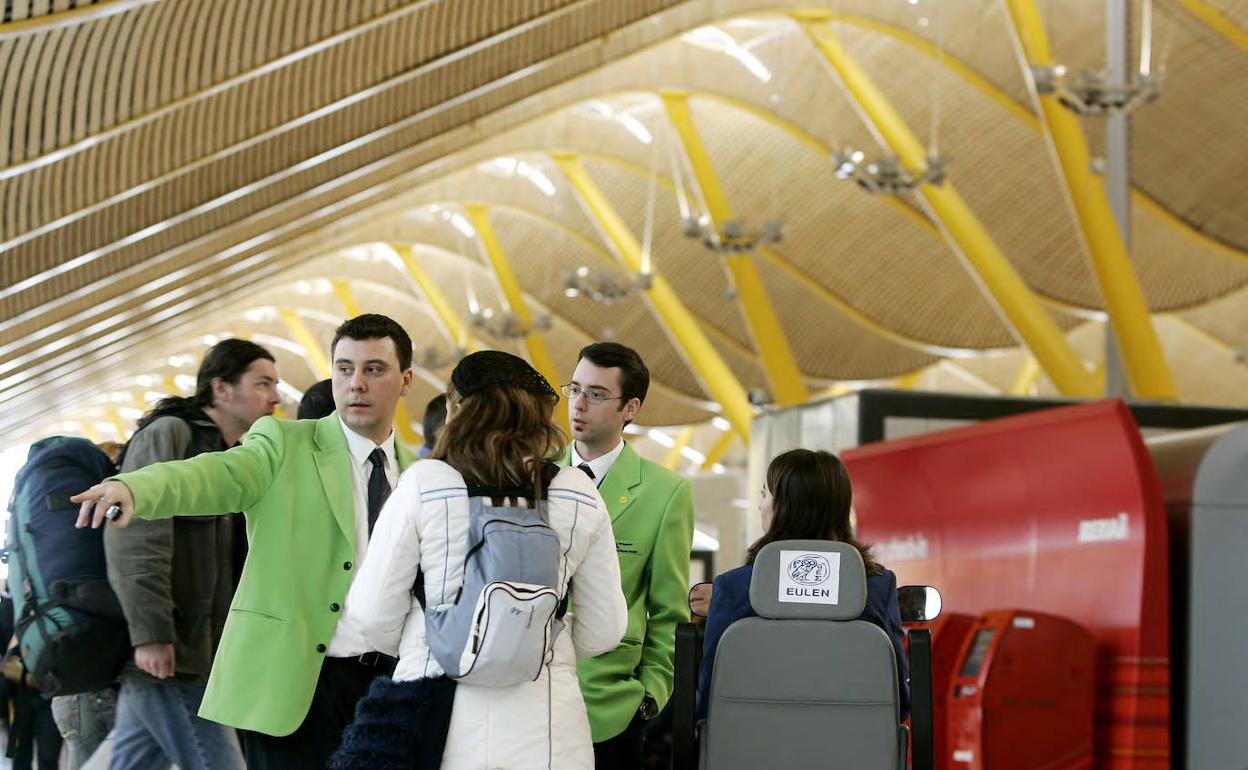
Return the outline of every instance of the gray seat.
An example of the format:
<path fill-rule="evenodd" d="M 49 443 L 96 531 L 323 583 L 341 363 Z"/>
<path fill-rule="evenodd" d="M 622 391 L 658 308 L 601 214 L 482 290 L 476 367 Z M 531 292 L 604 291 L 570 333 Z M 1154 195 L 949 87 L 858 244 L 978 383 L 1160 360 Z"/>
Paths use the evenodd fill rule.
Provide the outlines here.
<path fill-rule="evenodd" d="M 855 770 L 899 770 L 905 766 L 907 731 L 899 725 L 899 697 L 894 649 L 886 633 L 872 623 L 858 620 L 866 603 L 866 579 L 861 555 L 850 545 L 828 541 L 798 540 L 774 542 L 762 549 L 755 562 L 750 589 L 750 601 L 757 616 L 736 621 L 724 633 L 719 643 L 709 689 L 708 716 L 701 735 L 701 765 L 704 770 L 765 767 L 848 768 Z"/>

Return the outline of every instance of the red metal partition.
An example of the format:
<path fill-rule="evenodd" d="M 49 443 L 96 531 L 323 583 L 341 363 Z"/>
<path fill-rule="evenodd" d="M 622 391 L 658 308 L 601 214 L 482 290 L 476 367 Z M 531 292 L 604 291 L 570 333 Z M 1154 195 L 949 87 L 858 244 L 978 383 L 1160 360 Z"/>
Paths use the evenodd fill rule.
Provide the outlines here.
<path fill-rule="evenodd" d="M 1101 768 L 1169 768 L 1169 596 L 1166 525 L 1157 477 L 1132 416 L 1121 401 L 1113 400 L 1060 408 L 849 450 L 842 455 L 853 480 L 860 537 L 876 546 L 879 559 L 897 573 L 900 582 L 936 585 L 943 594 L 945 611 L 975 615 L 998 607 L 1029 609 L 1067 617 L 1090 629 L 1096 642 L 1097 664 L 1096 767 Z"/>

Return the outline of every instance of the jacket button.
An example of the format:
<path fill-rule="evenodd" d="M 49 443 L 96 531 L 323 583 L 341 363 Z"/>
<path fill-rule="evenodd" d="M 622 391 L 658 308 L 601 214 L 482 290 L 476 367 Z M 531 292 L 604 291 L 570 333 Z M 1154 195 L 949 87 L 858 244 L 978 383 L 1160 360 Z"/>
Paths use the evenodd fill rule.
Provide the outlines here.
<path fill-rule="evenodd" d="M 316 644 L 316 650 L 318 653 L 322 653 L 326 652 L 326 645 L 322 644 Z"/>
<path fill-rule="evenodd" d="M 344 570 L 349 571 L 351 570 L 353 565 L 352 562 L 348 561 L 344 563 L 343 568 Z"/>
<path fill-rule="evenodd" d="M 341 609 L 339 604 L 335 602 L 330 604 L 330 610 L 333 612 L 337 612 Z"/>

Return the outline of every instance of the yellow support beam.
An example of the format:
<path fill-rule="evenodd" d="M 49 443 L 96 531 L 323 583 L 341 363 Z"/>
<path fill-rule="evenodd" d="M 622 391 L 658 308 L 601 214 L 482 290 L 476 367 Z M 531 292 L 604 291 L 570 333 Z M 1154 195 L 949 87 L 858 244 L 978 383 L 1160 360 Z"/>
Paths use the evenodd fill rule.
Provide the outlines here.
<path fill-rule="evenodd" d="M 295 311 L 288 309 L 278 309 L 279 316 L 288 329 L 294 339 L 304 348 L 305 354 L 315 376 L 319 379 L 325 379 L 331 377 L 331 366 L 325 351 Z"/>
<path fill-rule="evenodd" d="M 528 331 L 523 338 L 530 360 L 535 368 L 557 389 L 563 381 L 550 353 L 544 337 L 534 326 L 534 315 L 525 298 L 517 277 L 490 221 L 488 208 L 484 204 L 470 203 L 462 205 L 464 212 L 472 226 L 491 265 L 511 311 L 518 318 L 521 328 Z M 566 409 L 557 409 L 556 422 L 568 430 L 568 417 Z"/>
<path fill-rule="evenodd" d="M 675 470 L 680 463 L 682 449 L 688 445 L 693 435 L 693 427 L 687 426 L 679 432 L 675 438 L 675 442 L 667 451 L 662 462 L 663 467 L 669 470 Z"/>
<path fill-rule="evenodd" d="M 1088 249 L 1130 385 L 1137 397 L 1177 401 L 1177 389 L 1152 322 L 1151 313 L 1111 206 L 1102 178 L 1091 172 L 1091 155 L 1079 118 L 1060 104 L 1056 95 L 1037 95 L 1047 128 L 1047 137 L 1053 146 Z M 1044 23 L 1033 0 L 1007 0 L 1015 32 L 1027 62 L 1031 67 L 1053 66 L 1052 56 Z"/>
<path fill-rule="evenodd" d="M 756 351 L 761 358 L 775 399 L 782 407 L 804 403 L 809 396 L 800 371 L 750 252 L 727 254 L 725 259 L 737 290 L 737 298 Z M 689 109 L 689 93 L 681 90 L 662 90 L 660 95 L 670 120 L 680 138 L 713 224 L 723 237 L 724 225 L 735 217 Z"/>
<path fill-rule="evenodd" d="M 423 445 L 423 439 L 419 432 L 415 429 L 411 415 L 404 400 L 400 399 L 396 408 L 395 421 L 399 437 L 406 445 L 412 448 L 417 448 Z"/>
<path fill-rule="evenodd" d="M 699 327 L 694 317 L 661 275 L 654 274 L 646 295 L 711 397 L 719 403 L 733 428 L 748 445 L 750 424 L 754 412 L 745 389 Z M 551 156 L 569 182 L 577 191 L 585 206 L 621 259 L 635 272 L 641 272 L 642 252 L 636 238 L 584 168 L 579 158 L 573 153 L 559 152 Z"/>
<path fill-rule="evenodd" d="M 912 390 L 917 387 L 926 371 L 926 366 L 909 373 L 901 376 L 896 379 L 896 387 L 903 390 Z"/>
<path fill-rule="evenodd" d="M 838 382 L 829 386 L 825 389 L 819 392 L 816 397 L 820 399 L 826 399 L 835 398 L 853 392 L 854 388 L 846 383 Z"/>
<path fill-rule="evenodd" d="M 349 281 L 345 279 L 331 279 L 331 285 L 335 294 L 344 308 L 347 318 L 353 318 L 361 315 L 361 309 L 351 289 Z"/>
<path fill-rule="evenodd" d="M 410 245 L 397 243 L 393 243 L 389 245 L 400 258 L 418 288 L 432 307 L 454 344 L 464 350 L 474 350 L 480 348 L 474 341 L 470 327 L 463 321 L 439 286 L 426 271 Z"/>
<path fill-rule="evenodd" d="M 78 426 L 81 427 L 83 433 L 93 444 L 100 444 L 102 440 L 100 434 L 95 429 L 91 420 L 85 419 L 77 422 Z"/>
<path fill-rule="evenodd" d="M 181 389 L 177 384 L 173 375 L 166 373 L 163 378 L 163 383 L 168 395 L 181 395 Z"/>
<path fill-rule="evenodd" d="M 490 221 L 488 209 L 483 203 L 469 203 L 463 205 L 464 212 L 474 229 L 502 290 L 510 310 L 517 318 L 522 328 L 529 331 L 524 337 L 526 349 L 535 368 L 545 376 L 552 385 L 558 386 L 561 381 L 543 336 L 534 327 L 534 315 L 525 298 L 517 277 Z"/>
<path fill-rule="evenodd" d="M 125 443 L 128 439 L 128 434 L 118 408 L 116 405 L 110 404 L 106 409 L 106 413 L 109 420 L 117 432 L 119 437 L 119 442 Z"/>
<path fill-rule="evenodd" d="M 1173 1 L 1242 51 L 1248 54 L 1248 32 L 1234 23 L 1219 10 L 1203 0 L 1175 0 Z"/>
<path fill-rule="evenodd" d="M 1008 391 L 1010 395 L 1019 396 L 1026 396 L 1031 394 L 1040 372 L 1039 364 L 1034 356 L 1028 354 L 1015 377 Z"/>
<path fill-rule="evenodd" d="M 923 184 L 917 192 L 957 246 L 1007 319 L 1063 394 L 1090 397 L 1099 394 L 1095 383 L 1059 329 L 952 184 L 947 181 L 942 185 Z M 892 105 L 845 49 L 831 27 L 825 23 L 829 14 L 813 11 L 794 13 L 823 56 L 837 73 L 862 110 L 906 169 L 924 168 L 927 160 L 924 148 Z"/>
<path fill-rule="evenodd" d="M 145 400 L 143 391 L 139 389 L 136 389 L 131 391 L 132 400 L 139 411 L 145 413 L 156 404 L 150 404 Z"/>
<path fill-rule="evenodd" d="M 700 469 L 704 472 L 709 472 L 723 457 L 736 439 L 736 435 L 731 429 L 723 432 L 707 453 Z"/>

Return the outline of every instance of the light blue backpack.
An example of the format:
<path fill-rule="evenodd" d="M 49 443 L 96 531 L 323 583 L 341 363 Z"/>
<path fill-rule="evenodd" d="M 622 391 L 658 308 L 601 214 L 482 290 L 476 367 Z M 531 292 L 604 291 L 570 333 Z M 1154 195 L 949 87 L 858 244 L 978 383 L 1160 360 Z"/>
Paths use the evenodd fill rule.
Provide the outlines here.
<path fill-rule="evenodd" d="M 448 676 L 461 682 L 492 687 L 505 687 L 527 681 L 535 681 L 552 655 L 555 640 L 563 629 L 568 597 L 558 591 L 562 553 L 558 537 L 547 521 L 547 501 L 541 498 L 532 508 L 506 503 L 519 497 L 534 500 L 533 490 L 487 488 L 469 485 L 469 540 L 465 558 L 463 584 L 453 604 L 426 609 L 425 619 L 427 640 L 431 652 Z M 545 487 L 558 469 L 551 464 L 542 482 Z"/>

